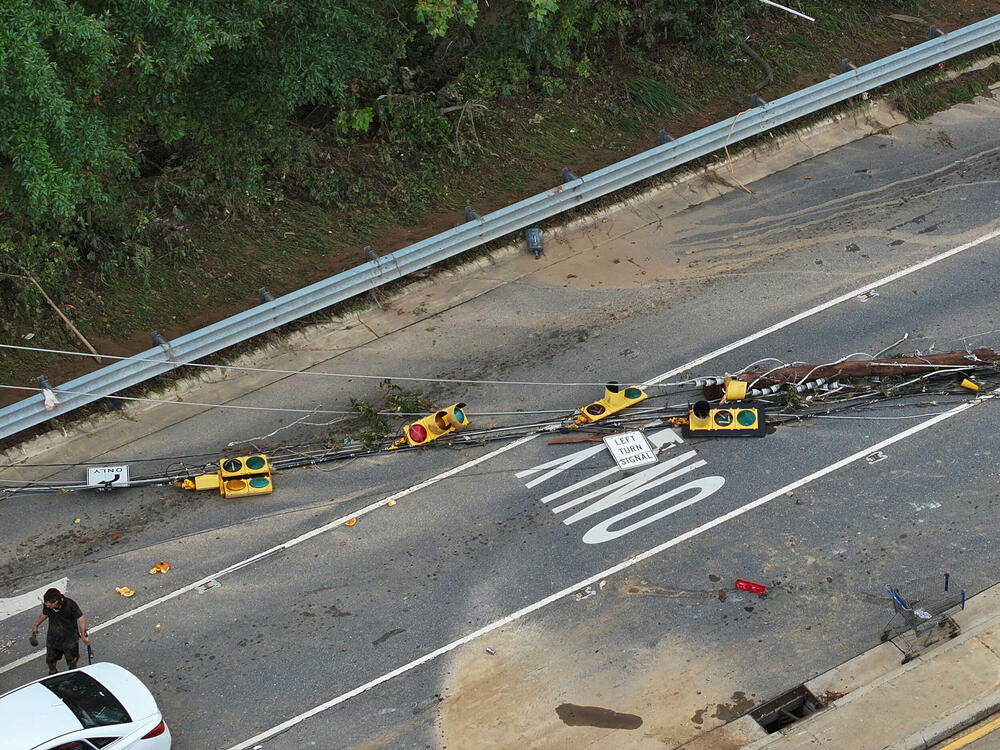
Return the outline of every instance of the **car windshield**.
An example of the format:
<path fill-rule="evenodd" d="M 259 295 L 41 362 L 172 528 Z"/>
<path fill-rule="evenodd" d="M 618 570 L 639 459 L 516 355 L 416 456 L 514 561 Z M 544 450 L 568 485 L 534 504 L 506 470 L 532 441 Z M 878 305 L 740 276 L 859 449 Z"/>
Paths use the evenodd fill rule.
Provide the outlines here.
<path fill-rule="evenodd" d="M 53 693 L 73 712 L 84 728 L 90 728 L 131 722 L 131 718 L 119 701 L 100 683 L 88 674 L 78 671 L 57 674 L 40 682 Z"/>

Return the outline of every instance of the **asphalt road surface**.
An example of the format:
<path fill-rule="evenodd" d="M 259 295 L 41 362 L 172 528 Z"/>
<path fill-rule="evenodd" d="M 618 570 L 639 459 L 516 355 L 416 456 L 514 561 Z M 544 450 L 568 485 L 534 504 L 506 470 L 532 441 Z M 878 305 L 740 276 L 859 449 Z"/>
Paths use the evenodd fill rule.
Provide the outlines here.
<path fill-rule="evenodd" d="M 165 487 L 88 494 L 18 494 L 0 502 L 2 596 L 12 598 L 62 580 L 88 616 L 97 656 L 131 668 L 150 685 L 171 727 L 176 750 L 332 748 L 671 748 L 679 745 L 875 645 L 894 613 L 885 586 L 934 586 L 945 571 L 971 594 L 998 580 L 996 401 L 968 395 L 884 403 L 883 408 L 780 427 L 760 440 L 684 440 L 669 426 L 650 424 L 645 435 L 662 450 L 657 465 L 624 476 L 601 444 L 550 444 L 547 434 L 462 448 L 393 453 L 279 473 L 274 494 L 240 501 Z M 892 352 L 960 351 L 1000 345 L 1000 176 L 996 124 L 1000 105 L 992 98 L 861 140 L 668 217 L 658 207 L 714 185 L 680 186 L 581 222 L 552 240 L 542 261 L 519 257 L 426 284 L 347 326 L 336 326 L 276 350 L 264 367 L 298 370 L 304 355 L 316 371 L 387 376 L 437 403 L 466 402 L 476 428 L 555 419 L 600 396 L 606 380 L 646 384 L 651 395 L 672 399 L 666 382 L 739 370 L 760 359 L 825 363 L 859 352 L 874 354 L 907 336 Z M 339 439 L 337 410 L 350 410 L 350 397 L 375 399 L 377 379 L 250 373 L 190 387 L 182 404 L 143 408 L 52 444 L 30 463 L 71 465 L 3 471 L 0 477 L 79 481 L 82 462 L 129 463 L 134 475 L 199 464 L 216 455 Z M 26 639 L 37 610 L 0 611 L 0 692 L 42 674 L 44 662 Z M 311 410 L 312 414 L 189 406 L 189 402 Z M 733 588 L 740 577 L 769 586 L 764 598 Z M 409 383 L 402 376 L 494 382 Z M 161 559 L 172 564 L 166 575 L 147 573 Z"/>

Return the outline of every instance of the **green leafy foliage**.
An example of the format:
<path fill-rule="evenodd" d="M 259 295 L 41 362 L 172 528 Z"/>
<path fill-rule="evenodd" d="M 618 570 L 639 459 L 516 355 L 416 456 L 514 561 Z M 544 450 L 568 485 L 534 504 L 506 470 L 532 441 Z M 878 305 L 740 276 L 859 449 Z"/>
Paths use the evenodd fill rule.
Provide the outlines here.
<path fill-rule="evenodd" d="M 195 260 L 199 251 L 187 238 L 187 224 L 277 211 L 288 194 L 347 212 L 350 225 L 363 221 L 356 206 L 390 207 L 405 216 L 434 201 L 437 181 L 469 164 L 470 154 L 488 151 L 475 129 L 504 107 L 503 97 L 533 94 L 572 96 L 584 80 L 613 72 L 620 61 L 652 60 L 661 47 L 695 59 L 730 59 L 747 18 L 770 11 L 757 0 L 498 0 L 489 4 L 470 0 L 83 0 L 0 0 L 0 314 L 28 314 L 37 309 L 37 289 L 23 277 L 25 269 L 55 294 L 73 277 L 100 286 L 126 274 L 135 284 L 149 281 L 153 265 Z M 675 114 L 687 108 L 669 62 L 658 60 L 649 72 L 625 82 L 622 93 L 658 115 Z M 866 14 L 864 7 L 831 0 L 811 0 L 802 6 L 834 29 L 849 14 Z M 785 46 L 808 49 L 812 42 L 792 31 L 784 37 Z M 641 126 L 637 119 L 616 117 L 630 133 Z M 889 0 L 905 12 L 919 0 Z M 366 155 L 367 172 L 351 159 L 357 152 Z"/>

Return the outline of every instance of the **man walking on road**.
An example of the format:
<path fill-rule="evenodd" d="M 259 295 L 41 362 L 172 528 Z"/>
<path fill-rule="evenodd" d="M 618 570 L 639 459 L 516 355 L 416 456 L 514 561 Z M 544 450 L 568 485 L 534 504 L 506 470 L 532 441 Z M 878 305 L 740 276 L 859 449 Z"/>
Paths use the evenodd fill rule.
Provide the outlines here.
<path fill-rule="evenodd" d="M 86 633 L 85 619 L 80 608 L 76 602 L 62 594 L 58 589 L 50 588 L 44 594 L 42 611 L 32 629 L 32 636 L 37 635 L 39 627 L 47 618 L 49 622 L 46 643 L 46 661 L 50 675 L 57 672 L 57 663 L 61 658 L 65 658 L 68 669 L 76 669 L 79 658 L 79 638 L 89 645 L 90 641 Z"/>

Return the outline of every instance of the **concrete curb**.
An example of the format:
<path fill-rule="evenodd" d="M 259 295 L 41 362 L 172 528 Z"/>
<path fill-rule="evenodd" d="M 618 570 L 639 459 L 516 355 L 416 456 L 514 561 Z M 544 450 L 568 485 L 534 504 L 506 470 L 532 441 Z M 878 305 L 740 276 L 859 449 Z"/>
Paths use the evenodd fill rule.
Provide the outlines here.
<path fill-rule="evenodd" d="M 974 654 L 979 649 L 993 650 L 985 638 L 1000 629 L 1000 583 L 968 599 L 966 609 L 951 618 L 962 625 L 962 632 L 954 638 L 939 642 L 904 664 L 900 664 L 903 652 L 890 642 L 883 643 L 805 683 L 805 687 L 818 697 L 827 691 L 845 694 L 828 703 L 824 709 L 780 731 L 752 741 L 742 746 L 741 750 L 762 750 L 769 748 L 834 747 L 829 743 L 831 717 L 840 714 L 836 721 L 845 723 L 843 748 L 850 747 L 849 737 L 856 727 L 851 720 L 861 716 L 874 716 L 884 707 L 873 705 L 868 709 L 861 708 L 869 699 L 874 703 L 887 694 L 904 689 L 907 681 L 924 680 L 916 674 L 930 668 L 939 677 L 950 665 L 959 663 L 962 655 Z M 880 746 L 881 750 L 926 750 L 1000 710 L 1000 688 L 993 687 L 982 694 L 958 704 L 942 717 L 892 743 Z M 928 713 L 924 705 L 913 705 L 912 716 L 901 717 L 915 725 Z M 964 675 L 959 674 L 954 678 L 962 682 Z"/>
<path fill-rule="evenodd" d="M 926 750 L 946 740 L 965 729 L 979 722 L 1000 710 L 1000 689 L 987 695 L 959 706 L 952 714 L 911 735 L 903 740 L 886 748 L 886 750 Z"/>

